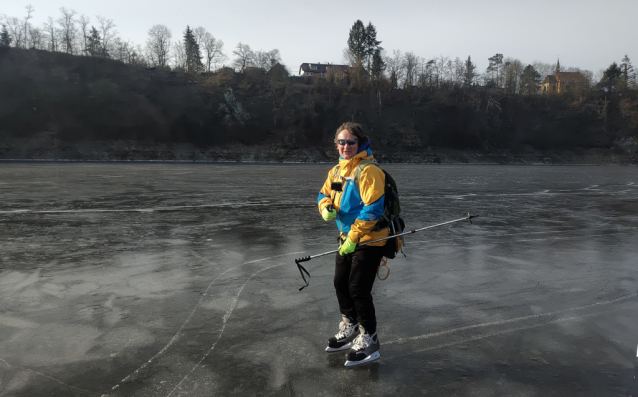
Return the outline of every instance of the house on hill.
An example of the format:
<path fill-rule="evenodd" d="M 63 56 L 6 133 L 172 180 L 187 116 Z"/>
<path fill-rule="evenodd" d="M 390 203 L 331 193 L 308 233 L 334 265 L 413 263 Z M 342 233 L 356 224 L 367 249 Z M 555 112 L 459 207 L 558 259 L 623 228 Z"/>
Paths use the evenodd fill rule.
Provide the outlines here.
<path fill-rule="evenodd" d="M 266 73 L 265 68 L 248 66 L 243 69 L 242 73 L 247 76 L 255 78 L 259 78 L 265 74 Z"/>
<path fill-rule="evenodd" d="M 287 69 L 282 65 L 280 63 L 276 63 L 267 73 L 267 75 L 271 78 L 279 80 L 283 80 L 287 79 L 289 74 Z"/>
<path fill-rule="evenodd" d="M 325 64 L 317 63 L 301 63 L 299 70 L 299 75 L 304 76 L 317 77 L 321 77 L 325 78 L 326 74 L 333 73 L 336 75 L 334 76 L 346 77 L 349 72 L 350 67 L 346 65 Z"/>
<path fill-rule="evenodd" d="M 563 93 L 571 89 L 588 86 L 589 82 L 586 77 L 579 72 L 556 72 L 552 75 L 547 75 L 541 85 L 541 93 L 545 94 L 556 93 Z"/>

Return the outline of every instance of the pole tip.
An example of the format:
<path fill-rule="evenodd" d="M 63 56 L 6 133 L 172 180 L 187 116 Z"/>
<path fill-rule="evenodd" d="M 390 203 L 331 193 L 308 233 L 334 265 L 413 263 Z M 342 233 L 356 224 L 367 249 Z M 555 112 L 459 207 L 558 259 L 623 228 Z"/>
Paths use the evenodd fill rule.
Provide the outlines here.
<path fill-rule="evenodd" d="M 466 218 L 468 222 L 472 224 L 471 218 L 472 219 L 480 216 L 478 215 L 472 215 L 468 212 L 467 216 Z"/>

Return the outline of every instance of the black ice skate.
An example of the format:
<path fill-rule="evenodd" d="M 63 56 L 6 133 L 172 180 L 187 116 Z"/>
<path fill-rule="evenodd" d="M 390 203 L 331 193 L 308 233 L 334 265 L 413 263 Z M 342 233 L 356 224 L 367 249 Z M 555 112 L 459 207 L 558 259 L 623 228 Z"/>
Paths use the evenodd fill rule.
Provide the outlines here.
<path fill-rule="evenodd" d="M 376 332 L 371 335 L 367 334 L 364 328 L 360 326 L 360 333 L 356 338 L 350 351 L 346 355 L 346 359 L 345 366 L 354 366 L 364 364 L 379 359 L 380 355 L 379 351 L 380 345 Z"/>
<path fill-rule="evenodd" d="M 342 315 L 343 321 L 340 322 L 339 327 L 339 332 L 333 337 L 328 340 L 328 347 L 324 350 L 327 352 L 332 352 L 344 350 L 352 348 L 353 343 L 352 343 L 359 333 L 358 323 L 344 315 Z"/>

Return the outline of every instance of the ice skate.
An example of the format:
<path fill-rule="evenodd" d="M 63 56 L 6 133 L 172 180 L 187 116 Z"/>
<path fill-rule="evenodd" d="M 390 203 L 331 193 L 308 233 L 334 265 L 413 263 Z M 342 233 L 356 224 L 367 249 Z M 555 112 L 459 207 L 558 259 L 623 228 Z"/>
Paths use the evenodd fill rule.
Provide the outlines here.
<path fill-rule="evenodd" d="M 334 352 L 349 349 L 353 346 L 353 341 L 359 333 L 358 323 L 343 314 L 342 316 L 343 321 L 340 322 L 339 327 L 339 332 L 328 340 L 328 347 L 324 350 L 327 352 Z"/>
<path fill-rule="evenodd" d="M 379 348 L 381 347 L 376 332 L 371 335 L 367 334 L 364 328 L 360 326 L 360 332 L 354 341 L 351 350 L 346 355 L 346 359 L 345 366 L 354 366 L 363 364 L 374 361 L 380 358 Z"/>

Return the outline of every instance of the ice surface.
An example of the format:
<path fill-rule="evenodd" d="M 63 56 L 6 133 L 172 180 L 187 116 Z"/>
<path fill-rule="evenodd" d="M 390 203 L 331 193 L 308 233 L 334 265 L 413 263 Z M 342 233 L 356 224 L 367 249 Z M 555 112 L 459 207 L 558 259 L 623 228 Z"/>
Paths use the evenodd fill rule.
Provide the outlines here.
<path fill-rule="evenodd" d="M 638 302 L 636 276 L 638 252 L 638 168 L 632 167 L 556 167 L 384 165 L 397 181 L 409 230 L 477 213 L 474 224 L 457 223 L 406 237 L 406 256 L 389 262 L 391 277 L 374 285 L 382 359 L 358 368 L 343 368 L 344 354 L 323 352 L 327 338 L 336 333 L 339 315 L 332 285 L 333 260 L 327 255 L 304 264 L 311 274 L 310 287 L 298 292 L 302 282 L 293 259 L 335 249 L 336 227 L 321 220 L 316 207 L 316 195 L 331 165 L 273 164 L 40 164 L 0 163 L 0 396 L 44 396 L 377 395 L 626 395 L 637 392 L 634 376 Z"/>

